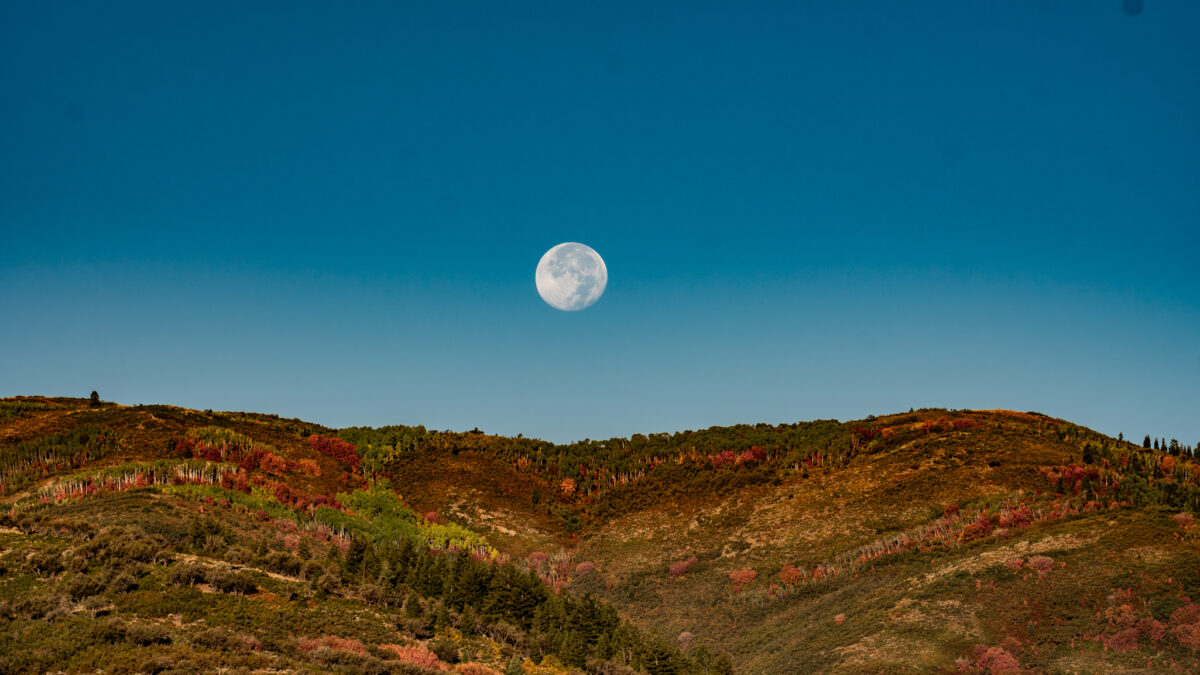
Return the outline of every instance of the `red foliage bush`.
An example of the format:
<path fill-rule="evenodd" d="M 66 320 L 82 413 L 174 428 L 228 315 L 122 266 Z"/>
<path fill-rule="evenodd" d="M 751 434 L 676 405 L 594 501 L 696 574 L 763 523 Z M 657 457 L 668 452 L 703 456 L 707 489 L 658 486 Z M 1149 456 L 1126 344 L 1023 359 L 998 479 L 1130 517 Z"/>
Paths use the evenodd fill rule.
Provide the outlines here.
<path fill-rule="evenodd" d="M 766 454 L 765 449 L 761 446 L 753 446 L 739 454 L 735 461 L 735 465 L 741 465 L 755 462 L 762 461 L 766 458 Z"/>
<path fill-rule="evenodd" d="M 1173 628 L 1181 625 L 1194 624 L 1200 624 L 1200 605 L 1189 603 L 1178 608 L 1173 612 L 1169 620 L 1170 624 Z"/>
<path fill-rule="evenodd" d="M 989 648 L 978 644 L 975 648 L 975 663 L 977 667 L 992 675 L 998 675 L 1002 673 L 1020 673 L 1020 665 L 1016 658 L 1003 647 L 993 647 Z"/>
<path fill-rule="evenodd" d="M 682 577 L 698 560 L 694 555 L 686 559 L 672 563 L 669 568 L 669 574 L 673 577 Z"/>
<path fill-rule="evenodd" d="M 795 566 L 789 565 L 785 565 L 779 572 L 780 582 L 785 586 L 792 586 L 801 582 L 804 578 L 804 572 Z"/>
<path fill-rule="evenodd" d="M 757 576 L 757 572 L 751 569 L 740 569 L 730 573 L 729 577 L 734 584 L 738 586 L 749 584 L 755 580 Z"/>
<path fill-rule="evenodd" d="M 835 624 L 840 625 L 846 621 L 846 617 L 844 613 L 838 613 L 834 618 Z"/>
<path fill-rule="evenodd" d="M 966 417 L 953 420 L 953 427 L 956 429 L 965 429 L 979 426 L 979 422 L 972 418 L 964 418 Z"/>
<path fill-rule="evenodd" d="M 1163 639 L 1166 634 L 1166 626 L 1160 622 L 1150 617 L 1144 617 L 1137 623 L 1137 629 L 1140 637 L 1144 638 L 1150 642 L 1155 643 Z"/>
<path fill-rule="evenodd" d="M 361 460 L 356 451 L 356 446 L 339 438 L 327 438 L 313 434 L 308 439 L 310 446 L 316 451 L 348 464 L 357 470 Z"/>
<path fill-rule="evenodd" d="M 854 433 L 859 436 L 862 441 L 869 442 L 881 435 L 881 430 L 874 427 L 869 427 L 855 426 L 851 428 Z"/>
<path fill-rule="evenodd" d="M 1179 526 L 1184 529 L 1189 529 L 1194 524 L 1195 520 L 1194 516 L 1190 513 L 1186 512 L 1181 512 L 1173 516 L 1172 515 L 1172 520 Z"/>
<path fill-rule="evenodd" d="M 967 525 L 964 529 L 962 535 L 962 540 L 967 541 L 992 534 L 992 523 L 990 518 L 986 512 L 980 514 L 977 520 Z"/>
<path fill-rule="evenodd" d="M 436 523 L 440 522 L 440 517 L 437 512 L 429 512 L 424 515 L 424 521 L 431 523 Z"/>
<path fill-rule="evenodd" d="M 1104 643 L 1107 648 L 1119 652 L 1129 651 L 1138 648 L 1138 636 L 1139 632 L 1137 628 L 1128 628 L 1106 638 L 1105 637 Z"/>
<path fill-rule="evenodd" d="M 1037 571 L 1040 577 L 1043 577 L 1054 568 L 1054 560 L 1048 556 L 1031 556 L 1026 563 L 1028 567 Z"/>
<path fill-rule="evenodd" d="M 380 644 L 380 649 L 390 653 L 398 660 L 421 667 L 431 669 L 443 669 L 444 666 L 433 652 L 421 645 Z"/>
<path fill-rule="evenodd" d="M 281 457 L 273 453 L 267 452 L 263 452 L 259 459 L 259 466 L 266 472 L 272 475 L 281 476 L 287 471 L 287 461 Z"/>
<path fill-rule="evenodd" d="M 322 474 L 319 465 L 314 460 L 308 459 L 302 459 L 297 462 L 297 466 L 298 470 L 307 475 L 314 477 L 318 477 Z"/>
<path fill-rule="evenodd" d="M 1200 647 L 1200 624 L 1185 624 L 1173 628 L 1172 632 L 1181 645 L 1190 649 L 1194 652 Z"/>
<path fill-rule="evenodd" d="M 734 464 L 738 454 L 731 450 L 725 450 L 716 454 L 710 454 L 708 457 L 711 463 L 713 469 L 719 469 L 724 466 Z"/>
<path fill-rule="evenodd" d="M 595 564 L 589 561 L 584 561 L 576 565 L 575 570 L 576 575 L 583 575 L 592 572 L 595 568 Z"/>

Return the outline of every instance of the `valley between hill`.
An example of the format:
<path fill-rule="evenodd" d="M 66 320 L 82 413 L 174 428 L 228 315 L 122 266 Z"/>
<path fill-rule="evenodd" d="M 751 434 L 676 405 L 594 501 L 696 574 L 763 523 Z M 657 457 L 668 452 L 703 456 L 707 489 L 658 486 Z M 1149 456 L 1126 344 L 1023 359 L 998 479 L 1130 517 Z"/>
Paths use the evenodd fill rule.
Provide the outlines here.
<path fill-rule="evenodd" d="M 1007 411 L 925 410 L 861 420 L 749 425 L 568 444 L 403 426 L 339 429 L 261 414 L 99 404 L 80 399 L 21 397 L 0 400 L 0 672 L 141 672 L 249 671 L 534 673 L 1061 672 L 1166 672 L 1200 670 L 1200 531 L 1192 516 L 1200 506 L 1200 468 L 1185 445 L 1165 451 L 1143 448 L 1043 414 Z"/>

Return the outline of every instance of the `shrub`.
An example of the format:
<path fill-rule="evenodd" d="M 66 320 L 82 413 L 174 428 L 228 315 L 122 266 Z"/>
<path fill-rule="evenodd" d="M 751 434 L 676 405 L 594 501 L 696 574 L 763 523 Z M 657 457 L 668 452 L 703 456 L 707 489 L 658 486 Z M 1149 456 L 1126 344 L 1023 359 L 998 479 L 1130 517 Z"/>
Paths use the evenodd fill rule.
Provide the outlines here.
<path fill-rule="evenodd" d="M 321 471 L 319 465 L 314 460 L 308 459 L 302 459 L 297 462 L 297 469 L 301 472 L 312 477 L 321 477 Z"/>
<path fill-rule="evenodd" d="M 206 571 L 204 567 L 192 564 L 182 564 L 173 569 L 168 578 L 169 583 L 179 586 L 188 586 L 205 581 L 206 577 Z"/>
<path fill-rule="evenodd" d="M 440 669 L 441 663 L 437 656 L 427 648 L 421 645 L 380 644 L 380 649 L 394 656 L 397 660 L 430 669 Z"/>
<path fill-rule="evenodd" d="M 434 640 L 429 645 L 429 649 L 442 661 L 453 664 L 460 662 L 460 656 L 458 647 L 454 641 L 445 636 L 441 636 Z"/>
<path fill-rule="evenodd" d="M 228 549 L 224 555 L 224 560 L 232 564 L 241 565 L 249 564 L 253 560 L 254 556 L 252 552 L 247 548 L 243 546 L 235 546 Z"/>
<path fill-rule="evenodd" d="M 264 471 L 269 474 L 277 476 L 281 476 L 287 471 L 287 461 L 283 458 L 271 452 L 266 452 L 259 458 L 259 467 Z"/>
<path fill-rule="evenodd" d="M 1037 571 L 1040 577 L 1045 577 L 1049 571 L 1053 570 L 1054 564 L 1054 560 L 1047 556 L 1039 556 L 1031 556 L 1026 563 L 1028 567 Z"/>
<path fill-rule="evenodd" d="M 834 618 L 835 624 L 840 625 L 846 621 L 846 617 L 844 613 L 838 613 Z"/>
<path fill-rule="evenodd" d="M 104 590 L 104 585 L 97 579 L 93 577 L 81 574 L 76 574 L 68 579 L 63 585 L 63 589 L 71 598 L 76 600 L 96 595 L 100 593 Z"/>
<path fill-rule="evenodd" d="M 308 438 L 309 445 L 316 451 L 348 464 L 354 468 L 358 467 L 361 459 L 357 453 L 357 446 L 338 438 L 325 438 L 317 435 L 313 435 Z"/>
<path fill-rule="evenodd" d="M 239 594 L 252 594 L 258 591 L 257 586 L 249 574 L 242 572 L 236 572 L 225 569 L 214 569 L 209 571 L 206 577 L 208 583 L 221 592 Z"/>
<path fill-rule="evenodd" d="M 120 572 L 112 577 L 108 585 L 109 590 L 116 593 L 125 593 L 137 588 L 138 583 L 135 577 L 131 574 L 127 572 Z"/>
<path fill-rule="evenodd" d="M 34 594 L 24 595 L 11 602 L 11 609 L 12 613 L 22 618 L 31 619 L 39 619 L 45 617 L 51 617 L 64 612 L 69 612 L 72 605 L 66 596 L 47 591 Z"/>
<path fill-rule="evenodd" d="M 1172 515 L 1172 520 L 1183 529 L 1187 530 L 1194 524 L 1195 520 L 1194 516 L 1190 513 L 1186 512 L 1181 512 L 1173 516 Z"/>
<path fill-rule="evenodd" d="M 1003 673 L 1020 673 L 1020 665 L 1016 658 L 1002 647 L 988 648 L 978 644 L 975 649 L 975 658 L 976 666 L 991 675 L 999 675 Z"/>
<path fill-rule="evenodd" d="M 1137 628 L 1128 628 L 1106 638 L 1103 642 L 1107 648 L 1114 651 L 1121 652 L 1137 649 L 1139 632 Z"/>
<path fill-rule="evenodd" d="M 223 651 L 238 652 L 250 652 L 258 642 L 255 638 L 248 636 L 241 636 L 219 628 L 210 628 L 192 636 L 192 642 L 199 645 Z"/>
<path fill-rule="evenodd" d="M 163 626 L 156 624 L 146 624 L 139 623 L 127 625 L 126 636 L 129 641 L 142 646 L 157 644 L 170 644 L 172 640 L 170 632 Z"/>
<path fill-rule="evenodd" d="M 1155 643 L 1163 639 L 1166 633 L 1166 626 L 1162 623 L 1150 617 L 1145 617 L 1138 621 L 1137 629 L 1140 637 L 1144 638 L 1153 643 Z"/>
<path fill-rule="evenodd" d="M 669 574 L 673 577 L 681 577 L 694 565 L 699 561 L 694 555 L 686 559 L 672 563 L 669 568 Z"/>
<path fill-rule="evenodd" d="M 789 587 L 799 583 L 804 579 L 804 572 L 795 566 L 789 565 L 785 565 L 781 570 L 779 574 L 780 582 L 785 586 Z"/>
<path fill-rule="evenodd" d="M 95 637 L 102 641 L 112 643 L 119 642 L 125 640 L 127 632 L 127 624 L 122 620 L 118 618 L 113 618 L 103 621 L 97 622 L 94 626 L 92 632 Z"/>
<path fill-rule="evenodd" d="M 742 586 L 753 582 L 757 576 L 757 572 L 751 569 L 740 569 L 730 573 L 729 577 L 736 586 Z"/>
<path fill-rule="evenodd" d="M 591 572 L 594 571 L 595 567 L 594 563 L 588 561 L 584 561 L 576 565 L 575 569 L 575 573 L 582 576 Z"/>
<path fill-rule="evenodd" d="M 289 576 L 296 576 L 300 573 L 302 564 L 297 558 L 285 552 L 277 551 L 268 554 L 257 559 L 257 566 L 261 567 L 270 571 Z"/>

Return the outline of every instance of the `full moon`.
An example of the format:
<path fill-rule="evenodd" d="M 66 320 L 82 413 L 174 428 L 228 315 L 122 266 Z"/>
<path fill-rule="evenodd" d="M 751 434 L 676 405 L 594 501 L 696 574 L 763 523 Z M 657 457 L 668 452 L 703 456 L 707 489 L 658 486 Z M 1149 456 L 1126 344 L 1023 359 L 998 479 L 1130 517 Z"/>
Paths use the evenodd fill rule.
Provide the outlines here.
<path fill-rule="evenodd" d="M 582 310 L 594 304 L 604 292 L 607 282 L 607 271 L 604 261 L 596 251 L 582 243 L 566 242 L 553 247 L 543 255 L 538 264 L 535 275 L 535 281 L 538 292 L 544 301 L 556 309 L 567 311 Z"/>

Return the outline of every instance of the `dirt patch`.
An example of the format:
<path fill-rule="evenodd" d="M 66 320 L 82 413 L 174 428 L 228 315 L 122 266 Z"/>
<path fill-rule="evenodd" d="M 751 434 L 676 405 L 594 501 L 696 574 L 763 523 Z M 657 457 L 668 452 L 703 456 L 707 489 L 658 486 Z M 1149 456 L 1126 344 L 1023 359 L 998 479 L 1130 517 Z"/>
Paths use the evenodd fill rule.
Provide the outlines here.
<path fill-rule="evenodd" d="M 1069 550 L 1083 547 L 1098 540 L 1098 537 L 1083 537 L 1067 534 L 1062 534 L 1044 538 L 1035 542 L 1024 540 L 1005 547 L 984 552 L 972 557 L 954 561 L 928 573 L 910 580 L 914 586 L 926 585 L 944 577 L 961 571 L 975 572 L 1003 564 L 1010 559 L 1057 550 Z"/>

